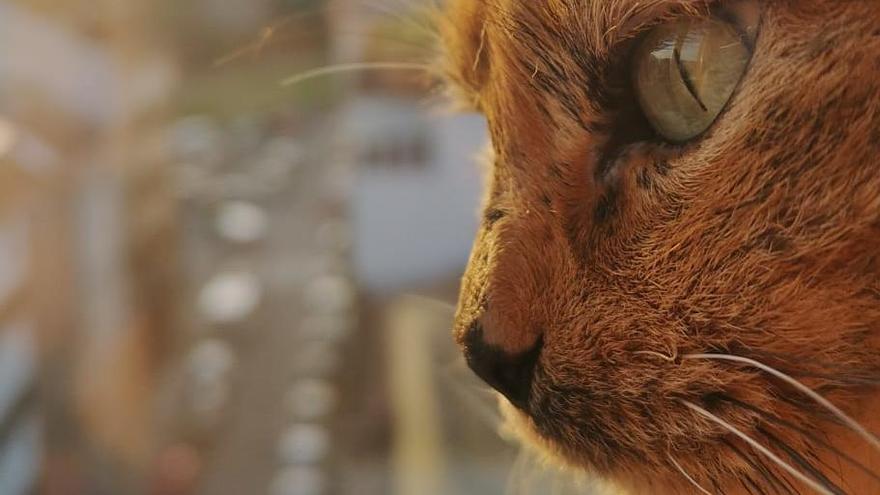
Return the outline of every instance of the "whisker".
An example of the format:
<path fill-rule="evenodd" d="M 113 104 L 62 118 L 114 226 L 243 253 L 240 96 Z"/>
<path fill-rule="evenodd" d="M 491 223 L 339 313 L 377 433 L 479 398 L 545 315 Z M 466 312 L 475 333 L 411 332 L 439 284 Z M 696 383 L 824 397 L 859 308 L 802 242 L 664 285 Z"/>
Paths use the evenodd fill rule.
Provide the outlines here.
<path fill-rule="evenodd" d="M 772 444 L 787 454 L 789 458 L 820 482 L 829 488 L 837 495 L 845 495 L 845 492 L 828 479 L 822 471 L 818 469 L 806 459 L 787 444 L 768 431 L 760 427 L 756 430 L 763 435 Z"/>
<path fill-rule="evenodd" d="M 757 414 L 776 425 L 795 431 L 815 444 L 829 451 L 841 459 L 855 467 L 875 480 L 880 482 L 880 476 L 869 468 L 860 462 L 816 435 L 796 425 L 763 411 L 752 405 L 730 397 L 722 397 L 725 402 L 741 407 Z"/>
<path fill-rule="evenodd" d="M 360 40 L 366 43 L 373 42 L 397 45 L 395 47 L 405 48 L 411 52 L 418 52 L 427 56 L 434 54 L 434 47 L 420 42 L 402 37 L 397 37 L 391 33 L 360 32 L 356 30 L 347 30 L 339 29 L 334 32 L 334 37 L 341 39 L 353 39 Z M 320 28 L 313 28 L 312 30 L 298 31 L 278 41 L 290 41 L 305 38 L 314 37 L 326 33 Z"/>
<path fill-rule="evenodd" d="M 310 8 L 299 12 L 282 17 L 274 22 L 263 26 L 255 35 L 253 40 L 238 48 L 230 52 L 216 58 L 212 64 L 215 68 L 223 66 L 241 57 L 254 50 L 258 51 L 268 43 L 278 37 L 277 35 L 282 29 L 286 29 L 293 23 L 324 14 L 330 9 L 320 8 Z"/>
<path fill-rule="evenodd" d="M 283 86 L 292 86 L 303 82 L 312 79 L 325 76 L 351 72 L 359 72 L 379 70 L 395 70 L 420 71 L 430 73 L 431 65 L 420 63 L 398 62 L 356 62 L 354 63 L 345 63 L 322 67 L 306 71 L 283 80 L 280 84 Z"/>
<path fill-rule="evenodd" d="M 880 386 L 880 381 L 864 375 L 858 376 L 847 376 L 843 377 L 834 375 L 829 373 L 823 373 L 813 370 L 804 370 L 798 369 L 796 376 L 805 377 L 816 378 L 838 383 L 853 385 Z M 777 353 L 769 352 L 756 349 L 751 349 L 750 354 L 756 359 L 771 359 L 776 360 L 789 366 L 795 366 L 788 356 L 780 355 Z M 828 368 L 827 363 L 818 362 L 811 364 L 820 368 Z"/>
<path fill-rule="evenodd" d="M 435 40 L 439 40 L 439 35 L 437 31 L 433 29 L 431 25 L 419 23 L 416 18 L 405 15 L 402 13 L 394 11 L 392 7 L 379 4 L 375 2 L 364 2 L 365 5 L 398 21 L 407 26 L 411 27 Z"/>
<path fill-rule="evenodd" d="M 764 479 L 768 484 L 776 489 L 776 493 L 784 493 L 788 495 L 796 495 L 793 488 L 787 480 L 780 479 L 776 472 L 767 466 L 753 455 L 744 452 L 738 447 L 727 439 L 722 439 L 722 442 L 733 452 L 742 459 Z M 767 495 L 750 477 L 745 479 L 762 495 Z"/>
<path fill-rule="evenodd" d="M 259 55 L 269 47 L 292 43 L 298 40 L 313 38 L 323 33 L 323 29 L 315 28 L 311 30 L 301 30 L 288 34 L 278 34 L 267 27 L 256 39 L 220 56 L 213 61 L 212 65 L 215 69 L 224 67 L 249 56 L 255 57 Z M 334 34 L 337 39 L 353 38 L 366 43 L 371 42 L 385 43 L 386 48 L 392 48 L 402 53 L 412 56 L 427 56 L 433 52 L 431 47 L 414 41 L 373 33 L 366 33 L 339 31 Z"/>
<path fill-rule="evenodd" d="M 671 454 L 667 454 L 668 458 L 680 473 L 698 490 L 705 495 L 711 495 L 713 494 L 704 488 L 690 475 L 687 472 L 675 459 Z"/>
<path fill-rule="evenodd" d="M 703 359 L 729 361 L 747 364 L 770 374 L 794 387 L 828 410 L 849 428 L 857 433 L 877 450 L 880 451 L 880 439 L 875 435 L 819 394 L 792 377 L 760 362 L 749 358 L 725 354 L 690 354 L 682 357 L 686 359 Z"/>
<path fill-rule="evenodd" d="M 742 480 L 740 480 L 740 484 L 743 488 L 747 492 L 751 495 L 767 495 L 765 491 L 758 486 L 753 479 L 749 476 L 744 476 Z"/>
<path fill-rule="evenodd" d="M 822 495 L 837 495 L 813 479 L 810 478 L 793 467 L 763 445 L 734 426 L 726 421 L 705 409 L 687 400 L 681 400 L 681 403 L 690 409 L 732 433 L 777 464 L 780 467 L 794 477 Z"/>

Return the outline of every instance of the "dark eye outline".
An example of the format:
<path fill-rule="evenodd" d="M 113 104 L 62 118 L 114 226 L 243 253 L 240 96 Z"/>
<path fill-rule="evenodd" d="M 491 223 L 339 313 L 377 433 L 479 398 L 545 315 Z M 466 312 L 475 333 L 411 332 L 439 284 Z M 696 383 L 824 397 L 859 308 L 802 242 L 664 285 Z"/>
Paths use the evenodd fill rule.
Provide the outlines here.
<path fill-rule="evenodd" d="M 683 145 L 700 139 L 715 126 L 735 98 L 751 66 L 754 56 L 754 43 L 750 38 L 745 27 L 741 23 L 733 24 L 729 19 L 733 16 L 715 13 L 709 18 L 683 19 L 659 24 L 646 31 L 636 46 L 631 62 L 632 92 L 640 101 L 640 107 L 659 137 L 670 144 Z M 681 53 L 691 31 L 704 29 L 700 24 L 720 25 L 729 30 L 729 35 L 739 43 L 747 58 L 742 66 L 736 68 L 736 82 L 731 88 L 730 93 L 720 106 L 715 106 L 710 110 L 696 86 L 691 69 L 683 62 Z M 674 119 L 655 117 L 650 119 L 647 114 L 652 110 L 642 105 L 656 96 L 653 92 L 657 90 L 664 92 L 663 87 L 653 88 L 644 86 L 639 75 L 648 52 L 644 51 L 651 48 L 644 45 L 656 33 L 661 36 L 650 43 L 660 42 L 666 44 L 667 50 L 671 49 L 667 63 L 675 64 L 672 69 L 677 70 L 679 83 L 668 81 L 667 84 L 681 84 L 698 108 L 706 113 L 704 117 L 706 124 L 699 132 L 689 133 L 687 122 L 692 118 L 702 118 L 693 114 L 694 109 L 689 110 L 681 108 L 680 114 L 684 128 L 677 127 Z M 664 111 L 676 113 L 676 107 L 666 107 Z M 663 35 L 656 32 L 663 27 Z"/>
<path fill-rule="evenodd" d="M 729 109 L 747 76 L 754 62 L 755 49 L 759 39 L 763 17 L 763 7 L 759 15 L 754 34 L 750 36 L 745 27 L 745 21 L 723 6 L 717 6 L 704 16 L 695 17 L 695 21 L 701 18 L 713 17 L 732 26 L 750 55 L 739 82 L 730 97 L 707 128 L 698 134 L 684 141 L 674 141 L 661 136 L 648 121 L 638 101 L 631 76 L 635 57 L 640 45 L 651 31 L 663 23 L 675 22 L 676 18 L 666 18 L 643 26 L 638 34 L 619 47 L 613 55 L 615 69 L 605 82 L 610 87 L 617 87 L 617 91 L 602 105 L 610 117 L 609 121 L 604 130 L 607 136 L 606 142 L 599 151 L 598 165 L 595 171 L 597 178 L 603 177 L 621 154 L 633 144 L 646 144 L 654 147 L 661 154 L 682 153 L 699 143 L 705 136 L 713 130 Z M 687 88 L 699 102 L 695 89 Z"/>

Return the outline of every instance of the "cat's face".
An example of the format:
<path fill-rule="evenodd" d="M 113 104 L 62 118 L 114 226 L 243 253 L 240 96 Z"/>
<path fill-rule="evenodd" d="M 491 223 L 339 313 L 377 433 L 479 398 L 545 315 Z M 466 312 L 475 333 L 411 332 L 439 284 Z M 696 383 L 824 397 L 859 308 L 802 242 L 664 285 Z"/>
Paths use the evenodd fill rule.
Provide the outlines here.
<path fill-rule="evenodd" d="M 860 421 L 868 421 L 880 369 L 880 127 L 880 8 L 872 1 L 817 1 L 453 0 L 444 26 L 448 73 L 465 98 L 487 116 L 493 142 L 484 215 L 463 283 L 454 333 L 473 369 L 508 399 L 512 415 L 534 441 L 566 460 L 648 493 L 685 493 L 696 490 L 681 473 L 682 469 L 710 492 L 756 487 L 754 493 L 786 493 L 787 471 L 713 417 L 735 428 L 831 492 L 856 470 L 840 451 L 871 467 L 869 443 L 858 448 L 830 420 L 831 414 L 801 391 L 749 361 L 721 360 L 697 355 L 722 354 L 748 358 L 778 369 L 819 392 Z M 666 47 L 683 72 L 640 82 L 637 72 L 657 46 Z M 739 36 L 739 46 L 680 35 L 707 23 L 722 23 Z M 685 57 L 711 68 L 694 83 L 678 58 Z M 675 103 L 686 90 L 712 119 L 693 124 L 705 116 Z M 866 485 L 880 490 L 878 481 L 862 472 Z M 701 94 L 714 77 L 718 87 Z"/>

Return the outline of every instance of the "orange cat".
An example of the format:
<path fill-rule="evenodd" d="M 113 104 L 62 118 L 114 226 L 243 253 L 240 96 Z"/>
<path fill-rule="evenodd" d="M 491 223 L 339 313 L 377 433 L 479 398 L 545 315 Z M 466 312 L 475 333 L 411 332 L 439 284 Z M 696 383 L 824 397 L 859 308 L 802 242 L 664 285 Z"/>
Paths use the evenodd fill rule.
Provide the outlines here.
<path fill-rule="evenodd" d="M 594 473 L 632 494 L 880 494 L 880 414 L 880 167 L 880 10 L 876 1 L 488 0 L 451 0 L 443 24 L 447 74 L 463 100 L 487 116 L 493 147 L 483 221 L 464 279 L 454 333 L 472 369 L 506 398 L 506 409 L 525 437 L 563 462 Z"/>

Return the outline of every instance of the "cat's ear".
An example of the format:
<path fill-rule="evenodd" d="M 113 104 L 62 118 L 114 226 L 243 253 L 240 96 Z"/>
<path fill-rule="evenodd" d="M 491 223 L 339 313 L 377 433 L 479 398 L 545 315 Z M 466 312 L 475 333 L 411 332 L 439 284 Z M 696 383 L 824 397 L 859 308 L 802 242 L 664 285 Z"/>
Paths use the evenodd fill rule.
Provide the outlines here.
<path fill-rule="evenodd" d="M 489 72 L 489 42 L 487 38 L 487 8 L 485 0 L 452 0 L 447 4 L 441 24 L 441 30 L 446 51 L 445 62 L 445 72 L 457 88 L 466 104 L 478 108 L 480 107 L 480 93 L 488 78 Z"/>

